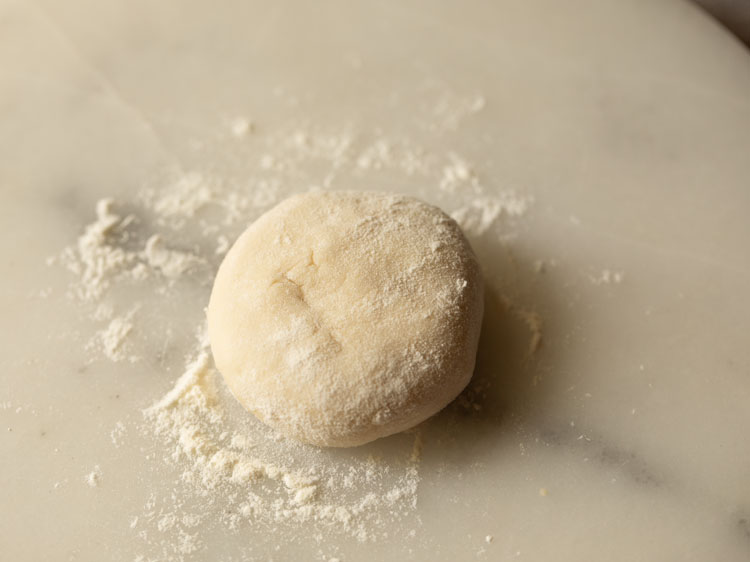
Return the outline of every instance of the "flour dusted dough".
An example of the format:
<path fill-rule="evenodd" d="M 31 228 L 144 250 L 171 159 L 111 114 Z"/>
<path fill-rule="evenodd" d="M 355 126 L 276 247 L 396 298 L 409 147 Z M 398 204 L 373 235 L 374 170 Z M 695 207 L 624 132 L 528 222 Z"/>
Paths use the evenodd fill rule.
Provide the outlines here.
<path fill-rule="evenodd" d="M 209 335 L 216 364 L 237 400 L 264 422 L 291 438 L 321 446 L 354 446 L 410 428 L 443 408 L 465 388 L 473 371 L 483 309 L 483 290 L 480 269 L 469 245 L 456 223 L 437 208 L 410 197 L 381 193 L 317 192 L 292 196 L 262 216 L 242 234 L 227 255 L 218 272 L 208 308 Z"/>

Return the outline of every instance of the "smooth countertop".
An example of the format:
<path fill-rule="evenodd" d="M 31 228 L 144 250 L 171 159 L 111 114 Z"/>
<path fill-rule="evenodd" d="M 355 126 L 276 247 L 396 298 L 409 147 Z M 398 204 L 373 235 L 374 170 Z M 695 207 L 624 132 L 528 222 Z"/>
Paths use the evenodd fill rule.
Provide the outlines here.
<path fill-rule="evenodd" d="M 0 551 L 8 560 L 595 560 L 747 561 L 750 557 L 750 297 L 750 57 L 741 44 L 693 5 L 679 1 L 383 2 L 379 3 L 70 1 L 2 2 L 0 6 L 0 231 L 3 282 L 0 294 Z M 369 491 L 384 504 L 382 517 L 372 509 L 360 530 L 253 515 L 241 496 L 256 488 L 193 486 L 189 449 L 172 459 L 175 443 L 157 432 L 143 411 L 166 395 L 194 356 L 212 277 L 226 247 L 250 221 L 285 194 L 308 189 L 384 189 L 418 195 L 463 218 L 488 280 L 488 303 L 475 383 L 462 399 L 415 432 L 351 451 L 301 451 L 263 434 L 215 383 L 226 418 L 207 424 L 257 438 L 256 454 L 315 463 L 332 490 L 352 472 L 352 494 Z M 100 202 L 101 221 L 116 213 L 120 265 L 97 260 L 89 276 L 119 271 L 98 294 L 81 292 L 81 237 L 96 220 Z"/>

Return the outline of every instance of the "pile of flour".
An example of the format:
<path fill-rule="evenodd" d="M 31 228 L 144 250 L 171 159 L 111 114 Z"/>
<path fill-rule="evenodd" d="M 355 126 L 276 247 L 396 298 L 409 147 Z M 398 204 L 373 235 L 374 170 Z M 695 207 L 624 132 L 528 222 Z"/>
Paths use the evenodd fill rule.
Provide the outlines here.
<path fill-rule="evenodd" d="M 160 296 L 179 294 L 188 284 L 200 287 L 206 299 L 191 301 L 196 316 L 206 304 L 215 270 L 233 239 L 256 217 L 292 192 L 307 189 L 346 189 L 360 178 L 377 179 L 384 171 L 423 188 L 419 196 L 444 208 L 463 226 L 470 237 L 482 237 L 494 231 L 503 218 L 505 229 L 528 210 L 532 198 L 483 184 L 472 162 L 453 151 L 438 155 L 402 138 L 392 139 L 381 132 L 356 132 L 347 127 L 337 130 L 293 123 L 260 133 L 262 124 L 240 116 L 220 135 L 214 150 L 226 152 L 235 144 L 240 164 L 234 180 L 205 170 L 175 172 L 144 187 L 134 200 L 116 201 L 108 197 L 96 203 L 92 220 L 75 242 L 49 261 L 66 267 L 73 275 L 68 296 L 84 304 L 96 333 L 87 345 L 92 360 L 125 361 L 141 366 L 147 328 L 142 317 L 146 309 L 160 306 Z M 419 518 L 417 511 L 422 441 L 419 429 L 397 437 L 398 443 L 379 455 L 356 453 L 334 456 L 326 451 L 284 440 L 243 411 L 229 395 L 212 363 L 203 325 L 196 325 L 194 343 L 185 351 L 183 372 L 166 395 L 155 398 L 138 423 L 119 422 L 111 431 L 113 446 L 122 447 L 131 431 L 152 436 L 160 453 L 151 463 L 168 465 L 180 475 L 171 494 L 154 494 L 127 524 L 143 545 L 143 558 L 182 559 L 204 548 L 202 529 L 218 525 L 231 534 L 249 525 L 262 530 L 290 529 L 290 536 L 300 533 L 302 523 L 319 543 L 326 537 L 343 536 L 361 541 L 410 539 L 418 534 Z M 460 99 L 461 115 L 482 111 L 484 99 Z M 113 298 L 136 290 L 150 294 L 148 308 L 141 299 Z M 85 480 L 93 487 L 107 479 L 98 466 Z M 529 315 L 525 321 L 539 333 L 540 319 Z M 185 319 L 167 319 L 166 335 Z M 457 118 L 446 118 L 440 130 L 458 126 Z M 394 537 L 393 528 L 402 528 L 403 537 Z M 113 302 L 130 302 L 125 308 L 117 308 Z M 439 109 L 444 116 L 449 99 Z"/>

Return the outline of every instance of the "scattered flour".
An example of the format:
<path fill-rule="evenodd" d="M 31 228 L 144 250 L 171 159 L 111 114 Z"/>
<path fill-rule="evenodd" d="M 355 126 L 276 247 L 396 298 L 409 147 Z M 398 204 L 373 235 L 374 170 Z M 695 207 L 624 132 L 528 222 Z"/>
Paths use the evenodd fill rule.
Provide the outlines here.
<path fill-rule="evenodd" d="M 98 301 L 113 284 L 126 280 L 141 281 L 157 270 L 172 280 L 180 276 L 192 267 L 203 262 L 195 255 L 166 248 L 162 238 L 157 234 L 152 235 L 145 243 L 143 251 L 139 252 L 127 249 L 131 239 L 132 231 L 127 228 L 137 222 L 133 214 L 124 218 L 112 212 L 115 202 L 111 199 L 102 199 L 96 205 L 96 220 L 87 227 L 75 246 L 66 247 L 60 255 L 49 259 L 48 264 L 61 263 L 77 276 L 68 295 L 84 301 Z M 98 312 L 99 320 L 104 313 Z"/>
<path fill-rule="evenodd" d="M 123 218 L 112 211 L 114 203 L 113 199 L 105 198 L 96 203 L 96 220 L 87 226 L 83 234 L 79 238 L 76 245 L 65 248 L 59 257 L 49 259 L 48 263 L 60 262 L 78 277 L 78 281 L 71 289 L 80 300 L 91 301 L 100 298 L 112 283 L 118 278 L 119 274 L 130 267 L 137 257 L 124 249 L 113 240 L 117 230 L 133 221 L 131 216 Z"/>
<path fill-rule="evenodd" d="M 480 171 L 467 157 L 454 151 L 443 154 L 432 152 L 404 138 L 391 138 L 378 131 L 365 133 L 346 128 L 335 131 L 298 123 L 259 134 L 253 121 L 237 117 L 223 131 L 236 154 L 236 163 L 227 162 L 221 182 L 204 171 L 182 173 L 144 188 L 125 214 L 111 198 L 96 203 L 95 218 L 75 243 L 49 262 L 61 264 L 74 274 L 68 296 L 90 307 L 88 315 L 98 328 L 89 348 L 111 361 L 140 359 L 148 337 L 155 337 L 145 319 L 149 307 L 160 307 L 164 296 L 184 279 L 198 280 L 206 295 L 193 303 L 198 311 L 205 305 L 216 266 L 235 236 L 261 213 L 291 193 L 303 189 L 345 189 L 364 176 L 392 175 L 416 186 L 417 195 L 450 211 L 472 239 L 492 230 L 505 231 L 530 208 L 533 198 L 494 186 L 488 191 L 480 180 Z M 422 439 L 419 429 L 396 437 L 387 450 L 376 442 L 367 454 L 357 450 L 337 453 L 286 441 L 245 413 L 228 393 L 212 364 L 204 330 L 188 346 L 186 366 L 169 391 L 143 412 L 143 421 L 135 427 L 117 421 L 109 436 L 117 448 L 132 434 L 154 438 L 156 454 L 147 456 L 155 472 L 171 466 L 178 476 L 173 491 L 153 495 L 125 524 L 142 544 L 143 560 L 182 560 L 205 548 L 202 531 L 219 525 L 227 533 L 237 533 L 248 526 L 262 532 L 282 533 L 291 541 L 343 536 L 363 542 L 416 537 Z M 483 96 L 447 94 L 438 98 L 429 118 L 435 132 L 449 132 L 485 107 Z M 541 342 L 541 318 L 518 309 L 514 311 L 532 331 L 530 354 Z M 114 297 L 137 289 L 150 304 Z M 91 487 L 99 484 L 102 470 L 97 465 L 85 480 Z M 130 302 L 130 307 L 122 312 L 113 302 Z M 215 157 L 220 159 L 229 145 L 219 145 Z M 172 328 L 161 334 L 165 348 Z M 210 143 L 198 143 L 208 152 Z"/>
<path fill-rule="evenodd" d="M 540 316 L 537 312 L 528 310 L 524 308 L 512 305 L 512 308 L 518 316 L 526 325 L 530 332 L 530 337 L 528 349 L 528 357 L 532 356 L 538 350 L 542 343 L 542 320 Z"/>
<path fill-rule="evenodd" d="M 253 421 L 250 428 L 237 429 L 232 423 L 220 390 L 220 377 L 212 366 L 204 340 L 196 357 L 191 361 L 172 389 L 143 414 L 157 436 L 164 438 L 170 445 L 165 461 L 185 467 L 180 480 L 185 490 L 201 497 L 218 495 L 231 506 L 236 516 L 223 516 L 227 527 L 234 528 L 241 524 L 272 525 L 288 524 L 294 526 L 304 523 L 338 533 L 346 533 L 361 541 L 375 540 L 386 519 L 398 521 L 416 508 L 421 442 L 419 434 L 415 432 L 408 455 L 400 461 L 383 464 L 372 458 L 339 466 L 326 461 L 324 451 L 282 440 L 275 440 L 268 429 Z M 187 514 L 195 524 L 202 520 L 207 510 Z M 157 523 L 165 529 L 166 521 L 172 526 L 174 517 L 165 520 L 163 514 Z"/>
<path fill-rule="evenodd" d="M 201 209 L 211 201 L 214 195 L 214 191 L 201 173 L 191 172 L 177 178 L 178 179 L 170 184 L 158 188 L 145 189 L 139 194 L 139 198 L 146 208 L 150 209 L 157 215 L 159 224 L 168 224 L 176 228 L 181 227 Z"/>
<path fill-rule="evenodd" d="M 152 234 L 143 243 L 142 250 L 137 251 L 140 220 L 132 213 L 124 217 L 114 212 L 115 202 L 108 197 L 97 202 L 95 212 L 96 220 L 87 226 L 75 245 L 65 248 L 60 255 L 48 259 L 49 264 L 60 263 L 75 275 L 66 296 L 86 304 L 96 304 L 88 316 L 101 326 L 85 346 L 87 350 L 98 352 L 111 361 L 118 362 L 127 359 L 134 363 L 139 357 L 131 352 L 129 341 L 135 327 L 134 317 L 142 305 L 138 304 L 126 312 L 118 312 L 113 304 L 103 299 L 110 290 L 143 285 L 147 279 L 157 279 L 154 292 L 163 294 L 186 274 L 200 268 L 205 273 L 207 264 L 205 260 L 192 253 L 170 249 L 160 234 Z"/>
<path fill-rule="evenodd" d="M 484 196 L 475 198 L 471 203 L 454 211 L 451 216 L 469 236 L 481 236 L 497 223 L 499 218 L 503 215 L 514 218 L 524 215 L 532 202 L 532 198 L 519 196 L 514 192 L 509 191 L 501 193 L 496 197 Z"/>
<path fill-rule="evenodd" d="M 119 447 L 122 445 L 124 436 L 126 433 L 126 425 L 121 421 L 117 421 L 115 427 L 110 431 L 110 436 L 112 443 L 115 447 Z"/>
<path fill-rule="evenodd" d="M 483 95 L 479 94 L 472 94 L 466 95 L 448 91 L 441 93 L 432 108 L 431 114 L 427 121 L 427 129 L 431 131 L 442 133 L 456 130 L 468 118 L 482 111 L 486 105 L 486 101 Z"/>
<path fill-rule="evenodd" d="M 440 180 L 440 189 L 453 193 L 460 188 L 469 188 L 473 192 L 481 191 L 481 187 L 477 176 L 472 165 L 462 157 L 452 152 L 448 154 L 449 161 L 443 168 L 443 174 Z"/>
<path fill-rule="evenodd" d="M 624 277 L 624 273 L 620 271 L 612 271 L 608 269 L 603 269 L 600 273 L 587 276 L 593 285 L 614 284 L 619 284 L 623 281 Z"/>
<path fill-rule="evenodd" d="M 85 482 L 91 487 L 98 487 L 101 480 L 102 474 L 101 468 L 97 464 L 90 473 L 85 476 Z"/>
<path fill-rule="evenodd" d="M 216 255 L 224 255 L 228 251 L 230 247 L 230 243 L 227 237 L 221 234 L 217 239 L 217 243 L 215 251 Z"/>
<path fill-rule="evenodd" d="M 109 324 L 106 329 L 98 334 L 100 339 L 104 354 L 109 359 L 115 362 L 120 361 L 126 358 L 126 354 L 124 348 L 125 339 L 131 331 L 133 327 L 131 320 L 131 315 L 114 318 Z"/>
<path fill-rule="evenodd" d="M 108 322 L 105 327 L 97 331 L 86 345 L 86 350 L 98 350 L 108 359 L 113 362 L 117 362 L 127 359 L 134 362 L 138 359 L 130 353 L 127 339 L 133 328 L 133 318 L 139 307 L 135 307 L 122 316 L 113 317 L 114 309 L 106 304 L 99 304 L 92 315 L 92 319 L 102 322 Z"/>
<path fill-rule="evenodd" d="M 236 117 L 231 123 L 230 129 L 233 136 L 237 138 L 241 138 L 254 131 L 254 126 L 253 122 L 243 117 Z"/>
<path fill-rule="evenodd" d="M 203 261 L 193 254 L 168 249 L 165 245 L 160 235 L 154 233 L 146 242 L 142 257 L 146 264 L 154 270 L 158 270 L 166 277 L 170 279 L 177 279 L 193 267 Z"/>

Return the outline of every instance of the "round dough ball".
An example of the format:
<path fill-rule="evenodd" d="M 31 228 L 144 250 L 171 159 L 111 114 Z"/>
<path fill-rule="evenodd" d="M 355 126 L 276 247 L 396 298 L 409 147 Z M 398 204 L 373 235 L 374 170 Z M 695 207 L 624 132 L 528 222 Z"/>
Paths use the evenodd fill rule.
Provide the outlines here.
<path fill-rule="evenodd" d="M 477 259 L 456 222 L 437 208 L 410 197 L 372 192 L 315 192 L 292 196 L 256 220 L 238 239 L 225 258 L 217 274 L 208 309 L 209 336 L 216 364 L 236 398 L 261 420 L 288 437 L 319 446 L 351 447 L 410 428 L 442 409 L 464 389 L 472 376 L 483 311 L 483 284 Z"/>

